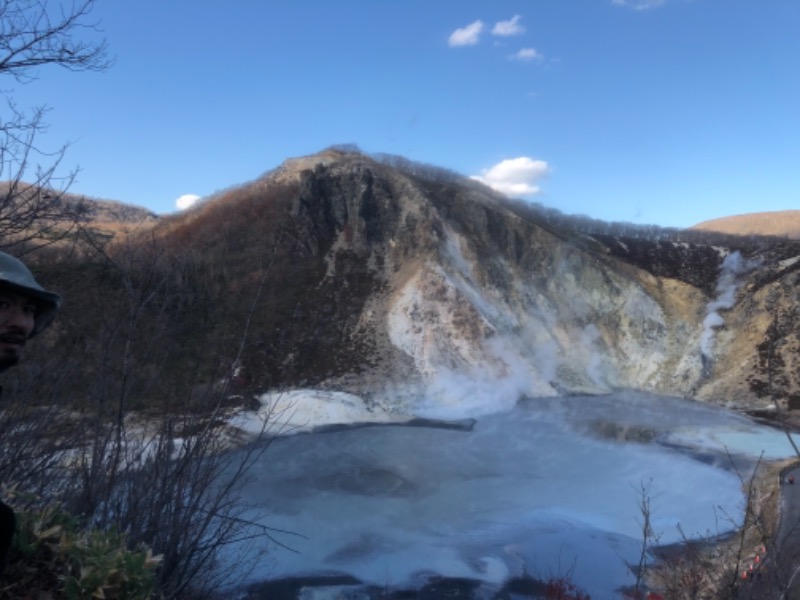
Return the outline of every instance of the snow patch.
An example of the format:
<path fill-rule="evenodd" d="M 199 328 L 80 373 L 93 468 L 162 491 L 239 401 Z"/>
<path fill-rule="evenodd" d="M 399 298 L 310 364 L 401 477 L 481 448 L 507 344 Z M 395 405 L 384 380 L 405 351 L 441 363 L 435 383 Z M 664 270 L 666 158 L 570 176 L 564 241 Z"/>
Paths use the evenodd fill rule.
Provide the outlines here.
<path fill-rule="evenodd" d="M 400 423 L 410 420 L 408 416 L 392 414 L 378 407 L 368 407 L 361 397 L 347 393 L 334 391 L 307 389 L 297 389 L 288 391 L 266 393 L 259 397 L 261 407 L 256 411 L 246 411 L 238 414 L 229 421 L 230 425 L 251 434 L 259 434 L 265 431 L 273 435 L 288 435 L 308 431 L 325 426 L 370 423 Z"/>
<path fill-rule="evenodd" d="M 701 354 L 707 358 L 711 358 L 713 353 L 713 346 L 714 330 L 724 325 L 724 320 L 719 313 L 720 310 L 727 310 L 734 306 L 739 283 L 739 277 L 757 267 L 760 262 L 743 259 L 739 251 L 734 251 L 726 256 L 720 267 L 719 276 L 716 287 L 717 296 L 714 301 L 710 302 L 706 309 L 706 316 L 703 322 L 703 331 L 700 342 Z"/>
<path fill-rule="evenodd" d="M 781 261 L 778 263 L 781 270 L 786 269 L 792 266 L 797 263 L 800 259 L 800 255 Z"/>

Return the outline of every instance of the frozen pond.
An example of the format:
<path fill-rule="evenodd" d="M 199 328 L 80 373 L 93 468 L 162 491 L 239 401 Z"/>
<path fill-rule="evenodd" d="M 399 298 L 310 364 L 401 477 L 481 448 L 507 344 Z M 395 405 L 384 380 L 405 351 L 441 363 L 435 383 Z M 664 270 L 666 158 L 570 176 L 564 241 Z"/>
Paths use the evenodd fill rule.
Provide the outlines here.
<path fill-rule="evenodd" d="M 401 586 L 420 583 L 431 574 L 473 578 L 497 584 L 524 571 L 536 575 L 562 574 L 573 567 L 573 578 L 596 597 L 611 597 L 614 589 L 634 582 L 623 561 L 635 561 L 640 547 L 639 488 L 649 485 L 654 523 L 663 544 L 679 540 L 678 525 L 688 534 L 722 533 L 732 526 L 723 514 L 738 518 L 742 511 L 740 483 L 725 450 L 736 456 L 736 465 L 747 470 L 764 450 L 772 457 L 789 456 L 792 450 L 783 434 L 722 410 L 680 399 L 628 394 L 614 396 L 524 400 L 510 412 L 479 417 L 471 430 L 385 425 L 297 435 L 276 441 L 253 470 L 254 481 L 244 490 L 247 500 L 268 503 L 264 524 L 304 536 L 277 535 L 294 553 L 276 546 L 271 552 L 272 559 L 253 574 L 254 580 L 302 575 L 347 574 L 374 585 Z"/>

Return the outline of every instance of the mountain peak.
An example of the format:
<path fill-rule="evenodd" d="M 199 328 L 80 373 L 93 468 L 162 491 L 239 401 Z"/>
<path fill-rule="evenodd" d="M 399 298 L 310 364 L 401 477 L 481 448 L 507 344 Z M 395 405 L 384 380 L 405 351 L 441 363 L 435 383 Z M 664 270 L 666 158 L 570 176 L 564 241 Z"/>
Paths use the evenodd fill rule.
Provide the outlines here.
<path fill-rule="evenodd" d="M 331 147 L 314 154 L 286 159 L 283 163 L 273 170 L 265 174 L 264 179 L 271 179 L 279 183 L 286 183 L 298 180 L 304 171 L 312 170 L 319 166 L 328 166 L 339 162 L 348 157 L 358 156 L 363 157 L 362 153 L 355 149 L 349 150 L 336 147 Z"/>

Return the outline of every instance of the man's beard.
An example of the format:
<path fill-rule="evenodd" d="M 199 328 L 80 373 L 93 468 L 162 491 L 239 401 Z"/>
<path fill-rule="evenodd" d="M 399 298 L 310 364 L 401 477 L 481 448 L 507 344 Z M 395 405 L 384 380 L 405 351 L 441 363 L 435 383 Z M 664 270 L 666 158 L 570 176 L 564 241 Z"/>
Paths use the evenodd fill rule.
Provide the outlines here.
<path fill-rule="evenodd" d="M 18 363 L 26 343 L 26 337 L 23 333 L 15 331 L 5 331 L 0 337 L 0 372 L 4 371 Z"/>

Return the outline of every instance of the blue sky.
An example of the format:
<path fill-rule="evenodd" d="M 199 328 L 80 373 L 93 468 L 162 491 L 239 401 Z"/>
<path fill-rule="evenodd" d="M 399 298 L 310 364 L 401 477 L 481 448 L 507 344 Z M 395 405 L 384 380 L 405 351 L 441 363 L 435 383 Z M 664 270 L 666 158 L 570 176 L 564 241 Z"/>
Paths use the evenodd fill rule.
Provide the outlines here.
<path fill-rule="evenodd" d="M 0 82 L 21 106 L 48 105 L 50 129 L 39 143 L 52 150 L 69 141 L 64 168 L 81 168 L 72 192 L 140 205 L 162 214 L 176 210 L 176 199 L 187 194 L 206 195 L 254 179 L 289 158 L 316 153 L 333 144 L 356 143 L 363 151 L 390 153 L 457 171 L 563 211 L 602 219 L 683 227 L 723 215 L 800 208 L 800 4 L 796 0 L 365 0 L 101 0 L 92 16 L 100 23 L 116 64 L 103 73 L 72 73 L 51 68 L 40 71 L 33 83 Z"/>

